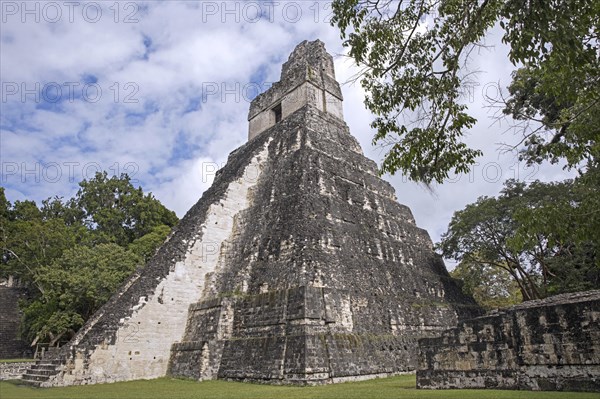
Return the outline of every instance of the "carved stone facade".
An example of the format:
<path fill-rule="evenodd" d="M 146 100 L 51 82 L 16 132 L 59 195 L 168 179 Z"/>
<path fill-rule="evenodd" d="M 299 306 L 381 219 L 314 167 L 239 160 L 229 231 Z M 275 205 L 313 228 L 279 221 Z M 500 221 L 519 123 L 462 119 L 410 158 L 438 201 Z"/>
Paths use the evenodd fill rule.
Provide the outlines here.
<path fill-rule="evenodd" d="M 580 293 L 560 295 L 543 300 L 528 302 L 478 318 L 460 323 L 458 327 L 445 332 L 437 338 L 419 340 L 419 369 L 417 373 L 417 387 L 422 388 L 478 388 L 589 391 L 600 391 L 600 290 Z"/>
<path fill-rule="evenodd" d="M 359 145 L 342 119 L 341 91 L 335 79 L 332 59 L 320 41 L 300 43 L 282 68 L 282 80 L 252 102 L 249 115 L 250 129 L 249 142 L 231 153 L 226 166 L 218 172 L 213 184 L 183 218 L 146 268 L 137 271 L 112 299 L 94 315 L 53 361 L 57 363 L 55 375 L 30 373 L 26 379 L 42 386 L 97 383 L 172 375 L 200 379 L 215 378 L 297 384 L 318 384 L 414 371 L 417 366 L 417 339 L 435 336 L 463 319 L 482 314 L 471 298 L 465 297 L 447 273 L 441 258 L 434 253 L 428 233 L 417 227 L 409 209 L 397 202 L 392 186 L 378 177 L 375 163 L 363 156 Z"/>

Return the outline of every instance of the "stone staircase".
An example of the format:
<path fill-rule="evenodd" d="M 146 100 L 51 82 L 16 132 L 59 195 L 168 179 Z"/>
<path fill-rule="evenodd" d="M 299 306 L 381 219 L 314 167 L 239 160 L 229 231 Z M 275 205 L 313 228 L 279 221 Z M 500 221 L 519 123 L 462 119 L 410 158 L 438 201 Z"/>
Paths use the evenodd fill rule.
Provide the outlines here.
<path fill-rule="evenodd" d="M 43 383 L 47 381 L 53 376 L 59 373 L 59 367 L 61 364 L 60 360 L 41 359 L 36 361 L 36 364 L 33 365 L 23 374 L 22 381 L 30 385 L 38 387 L 42 386 Z"/>

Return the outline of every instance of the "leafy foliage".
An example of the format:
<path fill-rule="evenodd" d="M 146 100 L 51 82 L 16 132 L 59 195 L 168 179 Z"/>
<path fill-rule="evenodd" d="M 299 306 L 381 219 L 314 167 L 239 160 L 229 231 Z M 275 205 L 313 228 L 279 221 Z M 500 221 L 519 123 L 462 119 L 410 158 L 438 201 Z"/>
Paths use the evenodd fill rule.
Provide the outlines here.
<path fill-rule="evenodd" d="M 125 174 L 118 178 L 114 176 L 109 179 L 106 172 L 97 174 L 93 180 L 80 182 L 80 188 L 74 200 L 75 206 L 83 212 L 83 222 L 88 228 L 96 233 L 99 242 L 114 242 L 120 245 L 125 245 L 151 232 L 153 228 L 160 225 L 173 226 L 178 220 L 174 212 L 168 210 L 150 194 L 144 195 L 141 188 L 135 189 L 131 183 L 129 177 Z"/>
<path fill-rule="evenodd" d="M 141 262 L 141 258 L 135 254 L 115 244 L 100 244 L 94 247 L 80 245 L 64 251 L 61 257 L 57 259 L 51 264 L 40 268 L 37 279 L 37 283 L 44 287 L 44 294 L 41 301 L 37 301 L 25 308 L 25 321 L 30 319 L 36 328 L 29 329 L 29 339 L 34 340 L 36 336 L 47 337 L 51 338 L 50 344 L 55 344 L 65 333 L 75 333 L 91 315 L 103 305 L 123 282 L 135 269 Z"/>
<path fill-rule="evenodd" d="M 595 254 L 600 246 L 600 212 L 598 206 L 597 190 L 600 186 L 600 181 L 596 180 L 593 188 L 588 180 L 597 178 L 598 172 L 593 168 L 585 175 L 577 179 L 560 183 L 546 183 L 534 182 L 529 185 L 509 180 L 498 198 L 482 197 L 462 210 L 455 213 L 447 231 L 443 236 L 439 246 L 444 256 L 461 261 L 470 267 L 478 265 L 482 274 L 491 267 L 508 273 L 519 288 L 524 300 L 541 298 L 550 294 L 600 288 L 600 261 Z"/>
<path fill-rule="evenodd" d="M 77 242 L 81 241 L 85 231 L 81 225 L 67 225 L 62 218 L 46 218 L 42 212 L 33 201 L 16 201 L 12 207 L 4 195 L 4 189 L 0 187 L 0 201 L 4 202 L 3 215 L 0 225 L 0 243 L 2 251 L 2 261 L 0 265 L 0 277 L 11 275 L 26 283 L 34 283 L 38 268 L 44 265 L 49 264 L 55 259 L 61 256 L 63 250 L 74 246 Z M 42 287 L 37 286 L 42 291 Z"/>
<path fill-rule="evenodd" d="M 34 342 L 41 340 L 54 344 L 65 340 L 83 324 L 112 294 L 132 272 L 136 266 L 140 266 L 152 256 L 165 239 L 178 220 L 174 212 L 168 210 L 150 194 L 144 195 L 142 189 L 133 187 L 127 175 L 108 177 L 106 173 L 99 173 L 92 179 L 82 181 L 75 197 L 65 201 L 59 197 L 45 199 L 39 208 L 34 201 L 15 201 L 13 205 L 5 198 L 4 189 L 0 187 L 0 246 L 2 257 L 0 264 L 0 277 L 14 276 L 32 289 L 32 298 L 21 306 L 24 310 L 23 335 Z"/>
<path fill-rule="evenodd" d="M 357 77 L 367 94 L 365 105 L 376 116 L 371 126 L 377 130 L 373 142 L 389 149 L 380 168 L 381 173 L 401 171 L 417 183 L 443 182 L 450 174 L 467 172 L 482 152 L 464 144 L 464 135 L 476 124 L 462 97 L 475 82 L 469 64 L 491 29 L 497 27 L 504 31 L 502 40 L 510 47 L 509 59 L 515 67 L 507 98 L 489 101 L 503 114 L 512 117 L 516 140 L 507 147 L 518 151 L 521 160 L 531 163 L 566 161 L 566 167 L 579 169 L 577 180 L 552 184 L 534 183 L 529 186 L 510 181 L 499 198 L 481 198 L 455 215 L 440 246 L 445 255 L 463 261 L 462 273 L 474 279 L 474 265 L 479 265 L 478 277 L 484 276 L 490 269 L 505 270 L 518 285 L 524 299 L 539 298 L 551 293 L 598 287 L 598 198 L 598 161 L 600 152 L 600 55 L 598 38 L 600 23 L 600 2 L 593 0 L 556 0 L 541 2 L 525 2 L 517 0 L 334 0 L 332 24 L 338 27 L 351 56 L 362 69 Z"/>
<path fill-rule="evenodd" d="M 166 239 L 171 230 L 170 226 L 164 225 L 160 225 L 153 228 L 151 232 L 135 240 L 128 245 L 128 249 L 135 254 L 140 257 L 145 261 L 148 261 L 154 254 L 157 249 Z"/>
<path fill-rule="evenodd" d="M 509 59 L 516 65 L 524 65 L 515 74 L 509 90 L 511 96 L 504 105 L 504 113 L 526 123 L 518 126 L 524 138 L 514 145 L 528 162 L 538 162 L 566 157 L 569 167 L 598 156 L 599 131 L 598 116 L 600 109 L 600 53 L 598 49 L 600 6 L 595 0 L 561 0 L 542 2 L 524 2 L 516 0 L 408 0 L 400 2 L 389 0 L 334 0 L 332 24 L 338 27 L 352 58 L 363 68 L 358 78 L 367 93 L 365 104 L 376 117 L 371 126 L 378 130 L 373 141 L 389 147 L 381 168 L 381 173 L 401 171 L 414 180 L 429 183 L 433 181 L 441 182 L 448 177 L 450 172 L 461 173 L 468 171 L 482 151 L 468 147 L 461 138 L 477 122 L 469 113 L 461 97 L 473 83 L 468 61 L 496 23 L 504 30 L 503 41 L 510 46 Z"/>
<path fill-rule="evenodd" d="M 506 307 L 522 302 L 522 296 L 517 283 L 512 278 L 505 268 L 495 267 L 488 264 L 479 264 L 463 261 L 450 273 L 452 277 L 459 280 L 462 284 L 461 288 L 464 293 L 473 297 L 480 306 L 487 310 L 498 308 Z"/>

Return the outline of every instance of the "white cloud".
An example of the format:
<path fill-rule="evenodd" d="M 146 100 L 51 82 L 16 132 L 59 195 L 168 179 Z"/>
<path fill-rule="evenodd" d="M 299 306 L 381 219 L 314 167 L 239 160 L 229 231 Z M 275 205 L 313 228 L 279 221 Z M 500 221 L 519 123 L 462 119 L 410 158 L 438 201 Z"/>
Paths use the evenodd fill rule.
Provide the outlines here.
<path fill-rule="evenodd" d="M 213 165 L 222 165 L 230 152 L 246 141 L 248 102 L 238 89 L 237 95 L 219 93 L 202 98 L 202 90 L 210 85 L 223 89 L 242 88 L 258 75 L 266 82 L 278 81 L 281 65 L 298 42 L 320 38 L 334 57 L 339 82 L 347 82 L 357 71 L 344 53 L 338 31 L 327 24 L 331 11 L 326 2 L 281 2 L 273 8 L 261 2 L 264 15 L 255 22 L 255 9 L 243 2 L 120 2 L 117 24 L 113 2 L 102 3 L 102 18 L 93 24 L 76 8 L 73 23 L 68 21 L 68 9 L 64 8 L 62 20 L 52 24 L 41 13 L 39 24 L 29 15 L 23 23 L 21 12 L 3 14 L 0 71 L 3 87 L 0 138 L 3 182 L 10 200 L 29 198 L 38 200 L 55 195 L 69 196 L 74 194 L 77 181 L 95 171 L 97 166 L 110 172 L 129 172 L 144 188 L 182 216 L 210 184 Z M 503 179 L 493 180 L 489 175 L 499 165 L 504 179 L 515 173 L 513 154 L 498 156 L 496 142 L 511 139 L 501 134 L 504 127 L 491 124 L 487 110 L 482 109 L 480 88 L 487 82 L 508 82 L 511 66 L 497 34 L 489 40 L 496 48 L 478 59 L 473 68 L 481 70 L 480 83 L 470 106 L 480 121 L 469 136 L 469 143 L 484 150 L 486 154 L 471 176 L 462 176 L 457 182 L 435 187 L 434 194 L 413 183 L 403 181 L 402 176 L 386 177 L 396 188 L 399 201 L 410 206 L 420 226 L 427 229 L 436 241 L 445 229 L 453 212 L 482 195 L 496 195 Z M 383 153 L 371 145 L 370 115 L 363 105 L 364 94 L 360 84 L 342 84 L 346 121 L 369 157 L 380 163 Z M 24 84 L 29 88 L 54 82 L 63 87 L 61 100 L 55 105 L 40 107 L 30 94 L 22 101 L 20 92 L 13 95 L 4 92 L 5 84 Z M 91 85 L 101 88 L 102 96 L 95 102 L 81 98 L 81 89 Z M 535 179 L 559 179 L 565 174 L 555 168 L 542 168 L 536 172 Z M 60 166 L 62 175 L 57 181 L 49 182 L 42 173 L 49 164 Z M 13 173 L 11 167 L 24 164 L 33 171 L 23 183 L 21 172 Z M 68 98 L 67 82 L 77 82 L 75 99 Z M 123 23 L 128 15 L 139 22 Z M 35 180 L 35 168 L 39 169 L 39 182 Z M 21 8 L 24 3 L 10 1 Z M 301 16 L 295 12 L 302 6 Z"/>

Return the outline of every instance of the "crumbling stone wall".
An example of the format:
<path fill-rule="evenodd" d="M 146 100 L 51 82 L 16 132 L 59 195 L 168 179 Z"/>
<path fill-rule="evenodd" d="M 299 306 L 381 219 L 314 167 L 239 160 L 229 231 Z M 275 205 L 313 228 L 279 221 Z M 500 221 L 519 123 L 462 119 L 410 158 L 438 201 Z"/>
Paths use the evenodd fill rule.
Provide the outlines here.
<path fill-rule="evenodd" d="M 5 380 L 12 380 L 21 379 L 26 370 L 35 364 L 35 361 L 25 362 L 4 363 L 0 363 L 0 381 Z"/>
<path fill-rule="evenodd" d="M 529 302 L 460 323 L 458 327 L 444 332 L 441 337 L 419 340 L 419 369 L 417 373 L 417 387 L 422 388 L 482 388 L 587 391 L 600 391 L 600 290 L 580 293 L 559 295 L 543 300 Z"/>
<path fill-rule="evenodd" d="M 32 352 L 29 346 L 22 340 L 18 336 L 21 318 L 21 313 L 18 306 L 19 300 L 27 297 L 27 290 L 16 287 L 0 286 L 0 359 L 27 358 L 32 356 Z"/>

